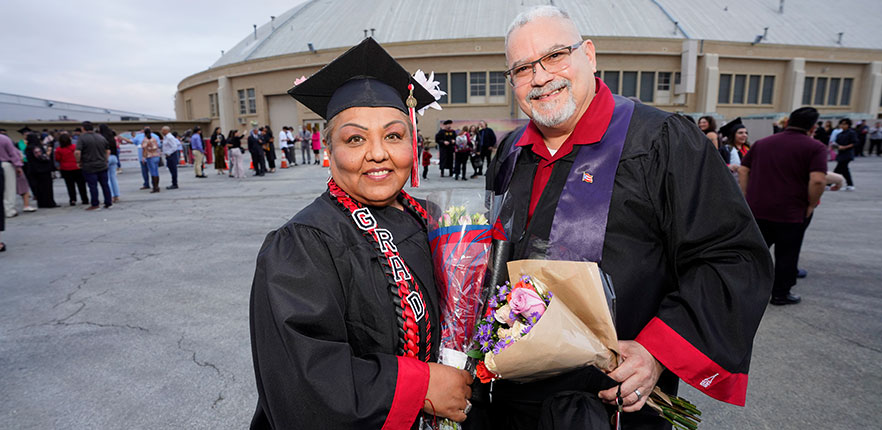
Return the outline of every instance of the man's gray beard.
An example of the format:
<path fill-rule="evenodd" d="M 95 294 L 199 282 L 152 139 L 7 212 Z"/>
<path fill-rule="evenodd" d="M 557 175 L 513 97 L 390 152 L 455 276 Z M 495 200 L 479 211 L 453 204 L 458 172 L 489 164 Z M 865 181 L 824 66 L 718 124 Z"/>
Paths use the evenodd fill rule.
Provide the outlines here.
<path fill-rule="evenodd" d="M 533 121 L 541 126 L 550 128 L 559 125 L 572 117 L 576 112 L 577 107 L 572 92 L 572 85 L 570 81 L 566 79 L 560 79 L 549 83 L 542 87 L 533 89 L 527 94 L 526 98 L 531 107 L 531 116 Z M 562 88 L 567 88 L 567 99 L 562 107 L 557 111 L 546 114 L 532 108 L 533 97 Z"/>

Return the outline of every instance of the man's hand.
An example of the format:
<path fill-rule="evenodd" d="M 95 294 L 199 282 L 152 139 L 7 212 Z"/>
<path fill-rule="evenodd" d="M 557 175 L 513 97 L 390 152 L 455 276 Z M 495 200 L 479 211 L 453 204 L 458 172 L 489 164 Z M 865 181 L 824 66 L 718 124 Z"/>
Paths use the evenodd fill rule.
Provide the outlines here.
<path fill-rule="evenodd" d="M 16 174 L 19 178 L 20 177 L 23 175 L 23 169 L 21 167 L 17 167 L 15 168 Z"/>
<path fill-rule="evenodd" d="M 619 351 L 621 355 L 621 365 L 607 375 L 613 379 L 621 383 L 621 390 L 625 412 L 634 412 L 639 410 L 643 407 L 656 384 L 664 368 L 643 346 L 634 341 L 618 341 Z M 601 392 L 598 395 L 606 404 L 616 405 L 617 386 Z M 634 390 L 639 390 L 641 395 L 638 397 Z"/>

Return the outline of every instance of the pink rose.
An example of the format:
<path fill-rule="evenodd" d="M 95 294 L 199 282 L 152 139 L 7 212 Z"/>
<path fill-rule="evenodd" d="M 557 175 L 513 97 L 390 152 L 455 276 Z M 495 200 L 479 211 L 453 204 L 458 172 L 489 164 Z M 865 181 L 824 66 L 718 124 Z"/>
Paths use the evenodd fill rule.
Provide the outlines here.
<path fill-rule="evenodd" d="M 537 313 L 541 317 L 547 307 L 541 297 L 534 291 L 528 288 L 517 288 L 512 291 L 509 303 L 512 311 L 526 317 L 530 317 L 533 313 Z"/>

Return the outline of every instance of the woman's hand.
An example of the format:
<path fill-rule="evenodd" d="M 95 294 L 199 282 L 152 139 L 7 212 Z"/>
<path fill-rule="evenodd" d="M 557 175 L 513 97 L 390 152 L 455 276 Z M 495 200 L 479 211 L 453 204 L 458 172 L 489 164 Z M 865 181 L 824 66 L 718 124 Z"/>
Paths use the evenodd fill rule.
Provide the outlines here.
<path fill-rule="evenodd" d="M 471 390 L 469 386 L 474 379 L 468 372 L 446 365 L 435 363 L 429 363 L 430 379 L 423 408 L 424 412 L 445 418 L 449 418 L 457 422 L 463 422 L 466 418 L 464 410 L 468 405 L 468 400 L 471 396 Z"/>
<path fill-rule="evenodd" d="M 618 341 L 622 362 L 620 366 L 607 375 L 620 383 L 624 409 L 625 412 L 634 412 L 640 410 L 644 405 L 655 386 L 664 368 L 643 346 L 634 341 Z M 597 394 L 605 403 L 615 405 L 618 387 L 614 387 Z M 640 397 L 636 395 L 636 390 L 640 391 Z"/>

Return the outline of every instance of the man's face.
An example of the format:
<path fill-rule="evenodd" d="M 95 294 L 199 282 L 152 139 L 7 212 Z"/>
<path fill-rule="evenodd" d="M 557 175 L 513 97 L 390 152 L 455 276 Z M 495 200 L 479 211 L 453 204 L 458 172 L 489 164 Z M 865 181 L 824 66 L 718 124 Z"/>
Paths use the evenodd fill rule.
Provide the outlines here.
<path fill-rule="evenodd" d="M 572 130 L 578 120 L 574 115 L 585 110 L 593 97 L 595 89 L 594 76 L 596 65 L 593 43 L 589 40 L 584 42 L 570 54 L 568 67 L 554 73 L 550 73 L 537 63 L 530 82 L 518 83 L 513 89 L 520 108 L 540 126 Z M 578 42 L 581 37 L 571 23 L 560 18 L 546 17 L 537 19 L 513 31 L 510 35 L 506 53 L 509 68 L 534 61 L 550 53 Z"/>

